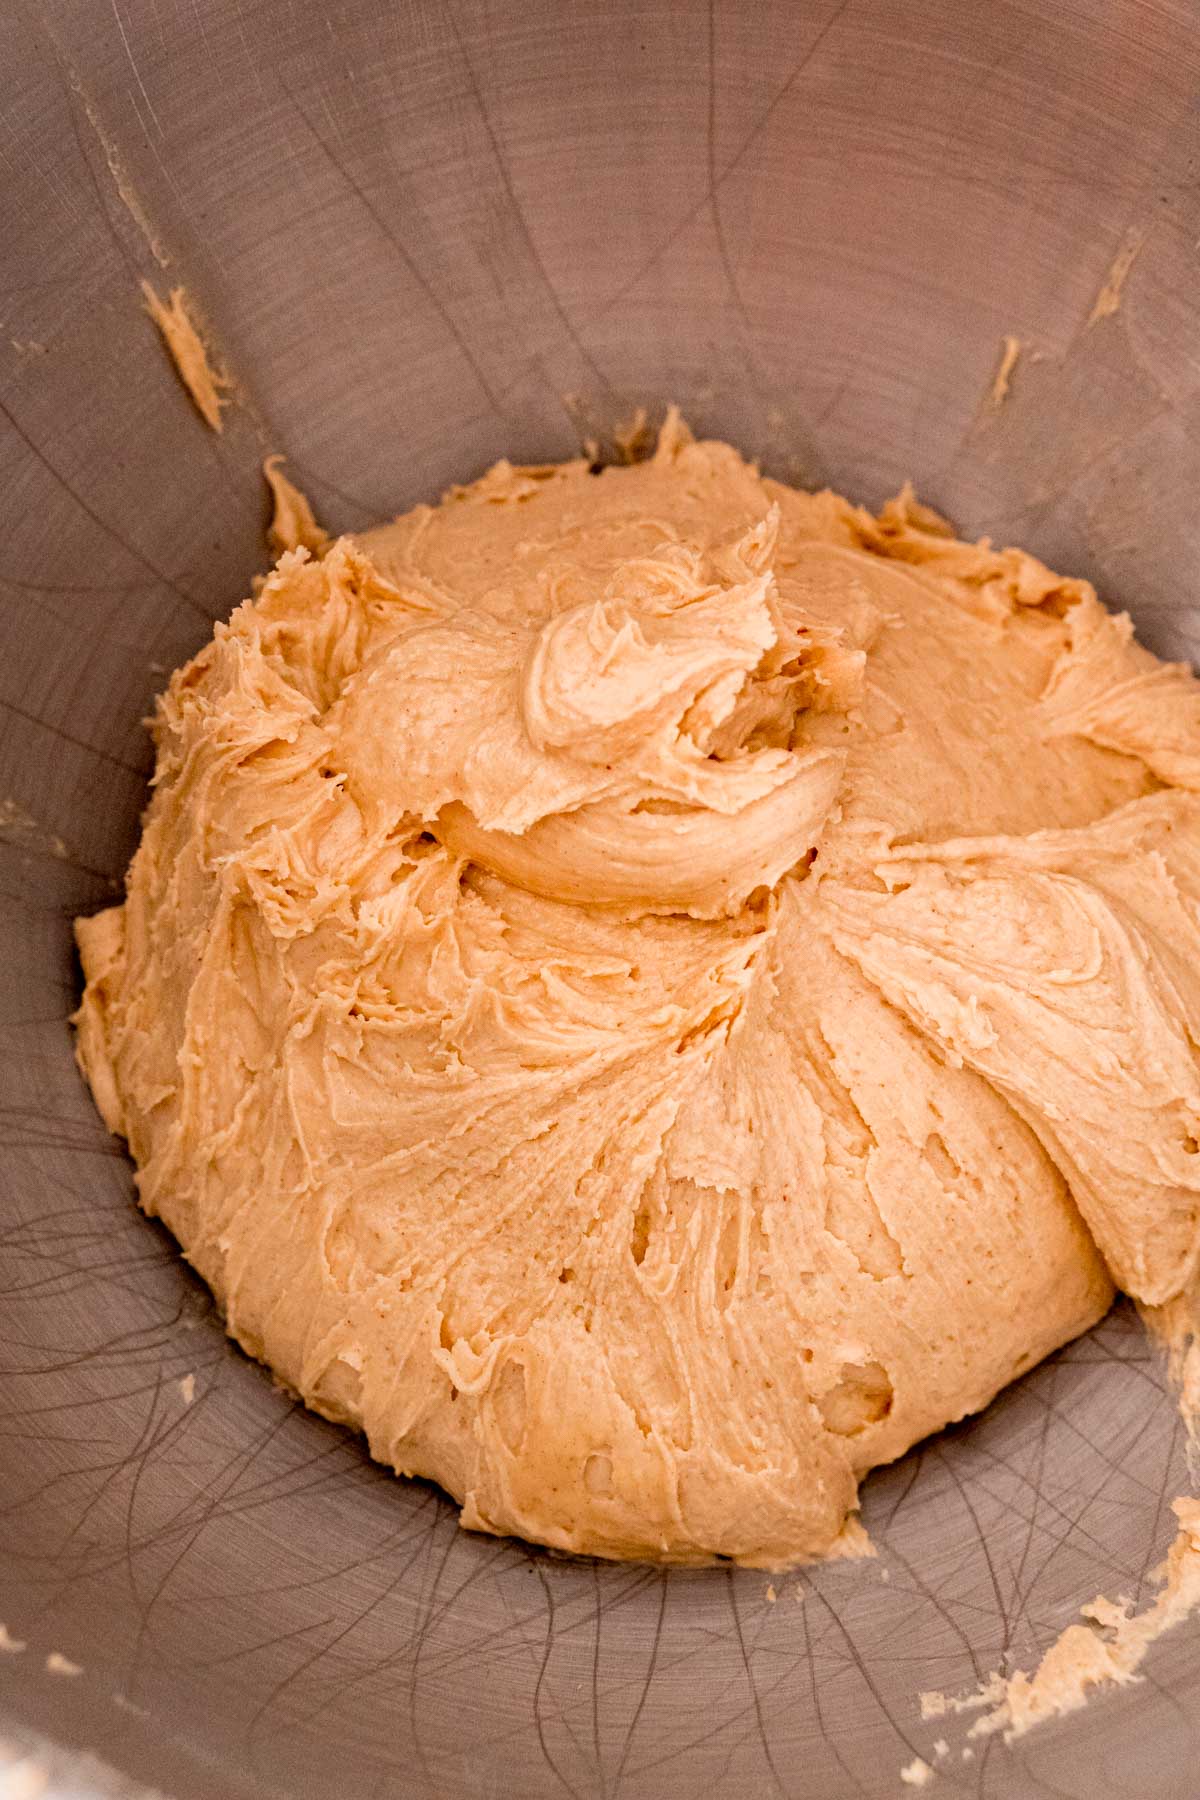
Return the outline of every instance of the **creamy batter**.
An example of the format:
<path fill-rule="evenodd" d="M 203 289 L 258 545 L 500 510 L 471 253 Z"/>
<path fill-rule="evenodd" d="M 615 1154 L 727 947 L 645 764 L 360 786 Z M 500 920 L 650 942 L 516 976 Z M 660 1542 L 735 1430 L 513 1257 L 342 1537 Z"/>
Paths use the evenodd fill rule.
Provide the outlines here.
<path fill-rule="evenodd" d="M 840 1544 L 862 1474 L 964 1413 L 1104 1314 L 1116 1282 L 1149 1305 L 1168 1304 L 1195 1271 L 1200 1233 L 1200 685 L 1142 650 L 1083 582 L 1060 578 L 1022 552 L 963 543 L 906 492 L 877 518 L 833 495 L 794 492 L 670 417 L 651 460 L 623 469 L 499 464 L 479 481 L 376 531 L 292 551 L 161 697 L 154 792 L 123 905 L 78 925 L 88 983 L 78 1020 L 80 1056 L 108 1124 L 130 1141 L 144 1208 L 165 1220 L 222 1303 L 231 1333 L 321 1412 L 363 1428 L 376 1458 L 453 1492 L 466 1525 L 605 1556 L 783 1566 Z"/>

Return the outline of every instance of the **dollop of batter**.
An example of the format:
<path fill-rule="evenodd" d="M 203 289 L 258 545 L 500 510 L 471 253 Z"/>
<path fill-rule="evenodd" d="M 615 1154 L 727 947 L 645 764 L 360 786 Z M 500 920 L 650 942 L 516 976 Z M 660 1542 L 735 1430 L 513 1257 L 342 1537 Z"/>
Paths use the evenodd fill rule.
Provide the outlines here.
<path fill-rule="evenodd" d="M 378 531 L 293 553 L 172 682 L 158 705 L 156 783 L 124 903 L 77 927 L 88 982 L 78 1019 L 80 1057 L 108 1125 L 129 1139 L 143 1207 L 166 1221 L 223 1304 L 230 1332 L 321 1412 L 363 1428 L 376 1458 L 454 1493 L 466 1525 L 605 1556 L 783 1566 L 836 1544 L 865 1471 L 966 1413 L 1105 1312 L 1115 1282 L 1154 1306 L 1184 1290 L 1200 1245 L 1200 685 L 1141 649 L 1084 582 L 1062 579 L 1022 552 L 964 543 L 906 492 L 879 515 L 765 479 L 726 444 L 696 443 L 672 415 L 649 462 L 622 469 L 507 465 Z"/>

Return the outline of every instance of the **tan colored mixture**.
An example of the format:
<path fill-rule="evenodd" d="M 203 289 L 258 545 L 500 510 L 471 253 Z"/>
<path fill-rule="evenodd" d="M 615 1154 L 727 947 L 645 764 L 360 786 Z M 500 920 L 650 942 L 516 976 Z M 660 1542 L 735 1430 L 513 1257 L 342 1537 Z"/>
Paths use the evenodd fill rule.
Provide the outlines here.
<path fill-rule="evenodd" d="M 1021 552 L 964 544 L 906 494 L 876 518 L 832 495 L 796 493 L 669 420 L 653 460 L 625 469 L 496 466 L 480 482 L 312 559 L 296 551 L 172 681 L 158 708 L 156 785 L 123 905 L 78 925 L 88 983 L 79 1017 L 79 1054 L 108 1124 L 130 1140 L 143 1206 L 166 1221 L 225 1306 L 230 1331 L 318 1409 L 364 1428 L 376 1458 L 449 1488 L 469 1525 L 608 1556 L 784 1565 L 835 1544 L 865 1471 L 966 1412 L 1105 1312 L 1113 1281 L 1156 1306 L 1181 1291 L 1197 1263 L 1200 1190 L 1200 685 L 1139 648 L 1083 582 L 1061 579 Z"/>

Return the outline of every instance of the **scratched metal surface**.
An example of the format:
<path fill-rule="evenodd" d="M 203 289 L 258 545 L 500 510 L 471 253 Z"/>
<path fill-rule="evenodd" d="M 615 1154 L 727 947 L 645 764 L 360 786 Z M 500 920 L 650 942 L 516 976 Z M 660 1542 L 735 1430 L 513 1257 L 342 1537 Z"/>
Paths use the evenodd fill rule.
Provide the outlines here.
<path fill-rule="evenodd" d="M 1200 540 L 1200 340 L 1197 310 L 1199 16 L 1181 0 L 972 5 L 942 0 L 487 5 L 486 0 L 17 0 L 0 15 L 0 581 L 0 825 L 4 921 L 0 1018 L 0 1618 L 27 1649 L 0 1655 L 0 1733 L 50 1763 L 56 1793 L 236 1796 L 611 1797 L 892 1796 L 914 1754 L 937 1764 L 937 1793 L 979 1796 L 1195 1796 L 1200 1756 L 1200 1630 L 1183 1629 L 1154 1650 L 1144 1683 L 1010 1749 L 952 1730 L 941 1762 L 915 1696 L 1029 1663 L 1096 1590 L 1146 1597 L 1184 1478 L 1178 1421 L 1133 1315 L 1123 1308 L 992 1407 L 867 1483 L 863 1510 L 880 1556 L 779 1581 L 725 1570 L 683 1575 L 569 1562 L 459 1532 L 442 1497 L 373 1468 L 350 1437 L 298 1410 L 224 1340 L 204 1292 L 131 1203 L 130 1171 L 75 1077 L 65 1019 L 77 987 L 67 922 L 107 899 L 134 843 L 148 754 L 139 722 L 166 670 L 197 647 L 262 562 L 261 454 L 284 449 L 328 522 L 364 525 L 505 454 L 542 459 L 669 397 L 785 475 L 878 500 L 907 476 L 971 531 L 992 530 L 1096 579 L 1160 649 L 1192 653 Z M 242 389 L 218 440 L 182 398 L 138 303 L 139 279 L 187 283 Z M 1024 346 L 1002 408 L 984 398 L 1007 333 Z M 1109 270 L 1133 249 L 1119 310 L 1088 324 Z M 48 1673 L 54 1650 L 83 1672 Z"/>

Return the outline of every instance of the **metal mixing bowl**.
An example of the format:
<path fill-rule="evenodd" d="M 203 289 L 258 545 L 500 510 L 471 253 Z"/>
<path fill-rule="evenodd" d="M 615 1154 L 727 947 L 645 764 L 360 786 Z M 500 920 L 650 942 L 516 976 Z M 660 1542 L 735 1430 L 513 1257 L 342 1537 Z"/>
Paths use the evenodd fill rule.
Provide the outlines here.
<path fill-rule="evenodd" d="M 140 722 L 167 671 L 199 646 L 263 564 L 261 456 L 282 449 L 327 523 L 355 528 L 412 504 L 499 457 L 551 459 L 670 399 L 786 477 L 878 502 L 906 478 L 956 519 L 1093 578 L 1158 650 L 1190 654 L 1200 553 L 1199 14 L 1190 0 L 591 0 L 109 0 L 10 0 L 0 19 L 0 408 L 3 934 L 0 1285 L 0 1618 L 27 1649 L 0 1656 L 0 1735 L 50 1768 L 57 1792 L 131 1792 L 150 1782 L 178 1800 L 303 1795 L 339 1800 L 894 1796 L 914 1754 L 937 1765 L 937 1795 L 1194 1797 L 1200 1789 L 1200 1631 L 1184 1627 L 1155 1647 L 1143 1682 L 1011 1747 L 920 1720 L 918 1690 L 967 1688 L 992 1668 L 1026 1666 L 1096 1591 L 1146 1599 L 1185 1483 L 1180 1427 L 1154 1358 L 1127 1307 L 1009 1391 L 979 1420 L 941 1436 L 866 1483 L 863 1514 L 880 1555 L 778 1581 L 727 1569 L 683 1574 L 569 1561 L 460 1532 L 442 1495 L 373 1468 L 353 1438 L 305 1413 L 234 1349 L 165 1234 L 134 1211 L 129 1164 L 101 1126 L 71 1062 L 72 914 L 108 902 L 135 842 L 149 757 Z M 139 300 L 140 279 L 188 287 L 238 385 L 221 437 L 208 432 L 184 397 Z M 1003 404 L 988 399 L 1006 334 L 1022 345 Z M 51 1651 L 83 1672 L 48 1672 Z"/>

